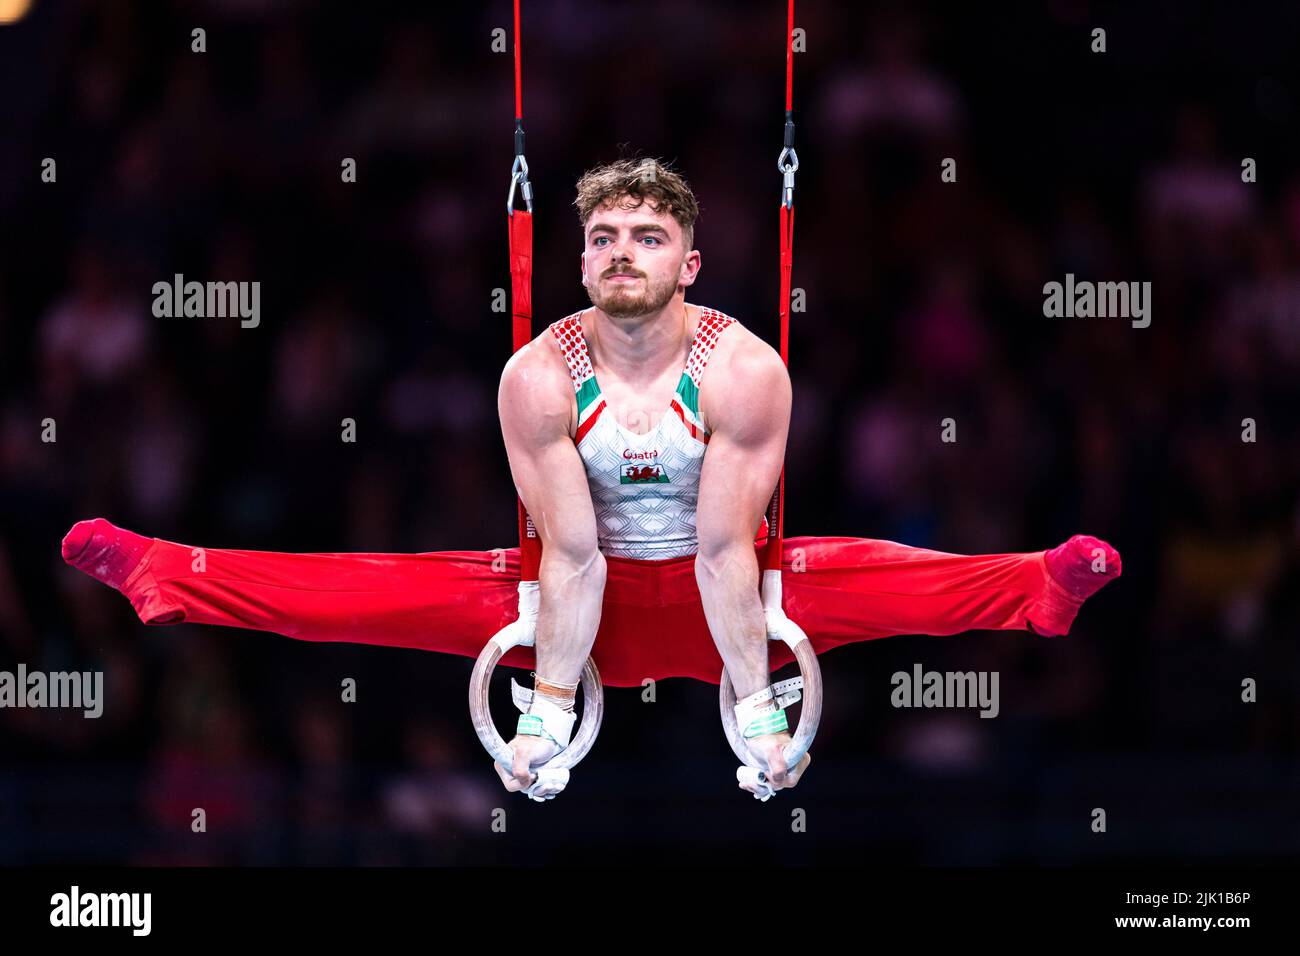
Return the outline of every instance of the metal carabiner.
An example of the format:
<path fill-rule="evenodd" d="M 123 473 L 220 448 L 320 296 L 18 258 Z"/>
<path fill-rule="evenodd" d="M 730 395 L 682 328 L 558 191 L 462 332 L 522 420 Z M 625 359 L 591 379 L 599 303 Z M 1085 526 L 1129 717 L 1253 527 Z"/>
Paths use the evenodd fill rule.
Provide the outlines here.
<path fill-rule="evenodd" d="M 778 170 L 783 173 L 783 204 L 788 208 L 792 208 L 794 185 L 794 175 L 799 167 L 799 162 L 795 148 L 791 145 L 783 148 L 778 158 Z"/>
<path fill-rule="evenodd" d="M 508 214 L 513 217 L 516 188 L 517 186 L 524 199 L 528 212 L 532 213 L 533 209 L 532 194 L 532 186 L 528 178 L 528 165 L 523 154 L 519 153 L 515 157 L 512 169 L 511 182 L 507 202 Z"/>

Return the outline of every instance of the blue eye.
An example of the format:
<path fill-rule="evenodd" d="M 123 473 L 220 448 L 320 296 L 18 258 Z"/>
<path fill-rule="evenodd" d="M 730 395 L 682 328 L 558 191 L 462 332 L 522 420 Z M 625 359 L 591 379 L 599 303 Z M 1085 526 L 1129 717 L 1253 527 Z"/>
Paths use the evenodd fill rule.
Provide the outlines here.
<path fill-rule="evenodd" d="M 602 243 L 612 241 L 608 236 L 599 236 L 592 239 L 592 246 L 601 247 Z M 653 236 L 643 236 L 642 241 L 648 240 L 656 244 L 662 244 L 663 240 L 659 237 Z"/>

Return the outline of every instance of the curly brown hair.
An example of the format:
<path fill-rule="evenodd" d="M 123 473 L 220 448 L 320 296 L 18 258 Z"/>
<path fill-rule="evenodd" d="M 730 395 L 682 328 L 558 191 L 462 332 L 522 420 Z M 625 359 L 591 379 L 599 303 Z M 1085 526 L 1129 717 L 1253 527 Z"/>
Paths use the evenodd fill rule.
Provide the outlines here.
<path fill-rule="evenodd" d="M 685 179 L 658 159 L 633 157 L 596 167 L 586 172 L 577 183 L 577 196 L 574 202 L 584 231 L 593 212 L 604 205 L 614 203 L 626 197 L 633 209 L 648 201 L 655 212 L 665 211 L 675 219 L 681 228 L 686 251 L 693 248 L 694 226 L 699 216 L 698 203 Z"/>

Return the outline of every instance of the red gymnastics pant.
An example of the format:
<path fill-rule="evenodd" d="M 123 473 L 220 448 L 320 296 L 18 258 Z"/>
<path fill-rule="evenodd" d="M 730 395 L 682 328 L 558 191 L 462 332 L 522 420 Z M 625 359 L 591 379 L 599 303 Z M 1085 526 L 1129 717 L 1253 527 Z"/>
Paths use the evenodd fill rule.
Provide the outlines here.
<path fill-rule="evenodd" d="M 299 640 L 387 645 L 476 657 L 490 637 L 517 616 L 518 549 L 401 554 L 300 554 L 204 548 L 202 571 L 190 546 L 156 539 L 121 587 L 144 623 L 201 623 L 268 631 Z M 818 654 L 843 644 L 903 634 L 947 635 L 975 629 L 1032 629 L 1041 634 L 1065 634 L 1082 602 L 1068 594 L 1047 572 L 1043 552 L 964 556 L 911 547 L 888 541 L 845 537 L 795 537 L 784 540 L 783 587 L 785 612 L 807 632 Z M 683 676 L 717 684 L 723 667 L 704 617 L 694 572 L 694 556 L 656 561 L 608 557 L 602 617 L 592 653 L 606 685 L 639 686 L 645 679 Z M 793 660 L 785 644 L 769 643 L 771 669 Z M 532 649 L 511 650 L 502 663 L 523 667 L 532 664 Z"/>

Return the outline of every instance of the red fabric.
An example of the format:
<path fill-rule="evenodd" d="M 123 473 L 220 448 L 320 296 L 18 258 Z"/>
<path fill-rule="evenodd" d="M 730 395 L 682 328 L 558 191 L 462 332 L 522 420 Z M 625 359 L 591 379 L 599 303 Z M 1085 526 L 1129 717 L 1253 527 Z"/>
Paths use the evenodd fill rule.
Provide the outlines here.
<path fill-rule="evenodd" d="M 533 228 L 531 212 L 511 208 L 508 217 L 508 231 L 512 292 L 512 345 L 515 352 L 525 347 L 531 339 L 532 318 L 531 285 L 533 265 Z M 540 566 L 541 554 L 541 541 L 521 499 L 516 496 L 520 547 L 522 551 L 522 571 L 528 580 L 536 580 Z M 516 79 L 518 95 L 518 40 L 516 46 Z M 516 21 L 516 39 L 519 25 Z M 516 20 L 519 11 L 516 3 Z"/>
<path fill-rule="evenodd" d="M 300 640 L 385 645 L 475 656 L 496 631 L 517 616 L 518 549 L 410 554 L 304 554 L 208 549 L 197 556 L 189 546 L 158 540 L 121 588 L 145 623 L 193 622 L 266 630 Z M 1043 552 L 969 556 L 947 554 L 873 539 L 794 537 L 784 541 L 784 604 L 787 614 L 807 632 L 819 653 L 843 644 L 901 634 L 951 634 L 973 629 L 1022 629 L 1032 620 L 1039 633 L 1065 634 L 1080 605 L 1047 575 Z M 694 556 L 649 562 L 609 556 L 603 613 L 593 653 L 606 685 L 635 687 L 647 678 L 690 677 L 717 684 L 722 666 L 705 621 L 694 574 Z M 772 643 L 769 648 L 772 669 L 792 659 L 784 644 Z M 524 668 L 532 663 L 531 649 L 515 649 L 503 661 Z"/>

